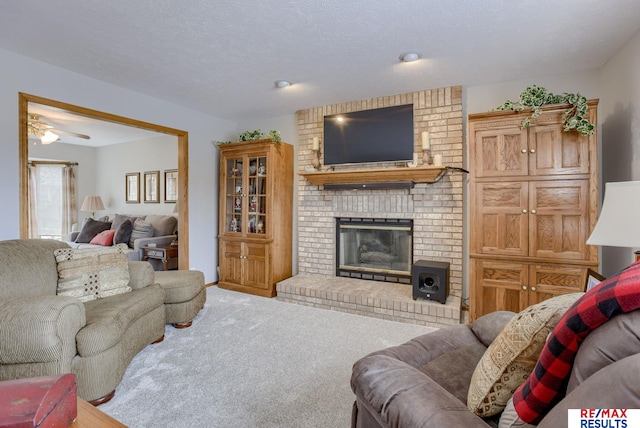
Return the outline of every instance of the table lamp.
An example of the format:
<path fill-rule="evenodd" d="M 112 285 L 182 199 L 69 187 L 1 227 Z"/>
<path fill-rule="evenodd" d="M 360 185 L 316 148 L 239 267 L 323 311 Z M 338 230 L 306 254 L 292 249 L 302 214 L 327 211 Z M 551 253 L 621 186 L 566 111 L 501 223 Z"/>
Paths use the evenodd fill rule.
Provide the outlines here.
<path fill-rule="evenodd" d="M 640 248 L 640 181 L 631 181 L 627 182 L 614 182 L 606 183 L 603 205 L 598 221 L 592 233 L 586 242 L 589 245 L 593 245 L 634 248 Z M 640 255 L 636 251 L 636 261 Z"/>
<path fill-rule="evenodd" d="M 93 195 L 85 196 L 84 200 L 80 209 L 81 211 L 86 212 L 91 212 L 91 217 L 93 220 L 96 211 L 104 210 L 105 208 L 102 201 L 100 196 Z"/>

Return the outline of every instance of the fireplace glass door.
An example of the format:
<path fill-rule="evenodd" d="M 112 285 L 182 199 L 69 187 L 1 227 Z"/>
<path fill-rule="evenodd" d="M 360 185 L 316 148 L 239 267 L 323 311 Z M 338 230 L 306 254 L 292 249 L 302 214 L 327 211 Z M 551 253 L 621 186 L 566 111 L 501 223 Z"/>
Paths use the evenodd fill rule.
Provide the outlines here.
<path fill-rule="evenodd" d="M 411 283 L 412 246 L 412 220 L 400 219 L 367 219 L 337 218 L 337 261 L 336 272 L 338 276 L 393 282 Z"/>

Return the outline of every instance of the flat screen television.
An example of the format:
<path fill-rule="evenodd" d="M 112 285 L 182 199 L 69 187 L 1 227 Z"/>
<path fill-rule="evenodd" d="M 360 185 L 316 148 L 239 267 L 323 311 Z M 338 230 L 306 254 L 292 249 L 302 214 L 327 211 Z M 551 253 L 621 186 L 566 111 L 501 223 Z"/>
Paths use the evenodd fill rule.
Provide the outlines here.
<path fill-rule="evenodd" d="M 413 159 L 414 145 L 413 105 L 411 104 L 324 116 L 324 165 L 330 165 L 376 162 L 409 161 Z"/>

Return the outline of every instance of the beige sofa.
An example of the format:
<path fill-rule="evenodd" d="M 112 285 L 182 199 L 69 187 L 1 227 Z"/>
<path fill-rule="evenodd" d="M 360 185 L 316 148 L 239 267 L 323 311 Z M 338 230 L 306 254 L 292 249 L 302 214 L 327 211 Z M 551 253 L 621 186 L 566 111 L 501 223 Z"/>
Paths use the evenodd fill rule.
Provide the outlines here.
<path fill-rule="evenodd" d="M 128 262 L 130 281 L 132 291 L 83 303 L 75 297 L 57 295 L 58 273 L 54 250 L 68 247 L 67 243 L 51 240 L 10 240 L 0 242 L 0 360 L 0 381 L 29 377 L 70 373 L 75 374 L 79 396 L 87 401 L 98 403 L 107 401 L 112 397 L 130 362 L 137 353 L 149 344 L 163 339 L 165 327 L 165 295 L 161 286 L 154 283 L 154 272 L 148 262 Z"/>

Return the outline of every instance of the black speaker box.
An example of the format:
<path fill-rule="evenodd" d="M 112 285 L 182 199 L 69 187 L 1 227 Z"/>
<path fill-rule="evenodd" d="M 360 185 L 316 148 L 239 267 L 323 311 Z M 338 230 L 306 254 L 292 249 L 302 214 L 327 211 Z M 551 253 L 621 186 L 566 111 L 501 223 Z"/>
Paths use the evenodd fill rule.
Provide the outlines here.
<path fill-rule="evenodd" d="M 449 294 L 449 268 L 450 264 L 446 262 L 441 262 L 420 260 L 413 264 L 412 269 L 413 300 L 415 300 L 420 297 L 430 300 L 434 300 L 444 304 Z"/>

